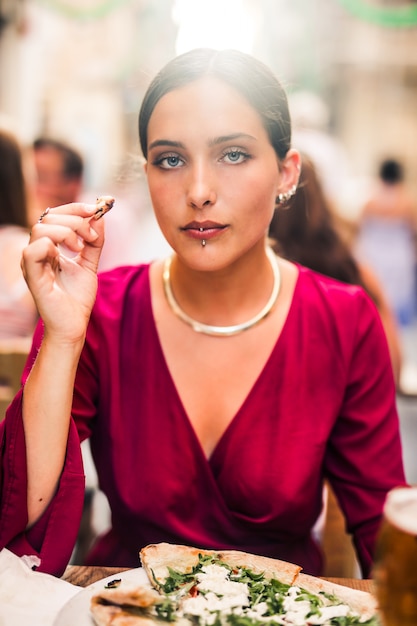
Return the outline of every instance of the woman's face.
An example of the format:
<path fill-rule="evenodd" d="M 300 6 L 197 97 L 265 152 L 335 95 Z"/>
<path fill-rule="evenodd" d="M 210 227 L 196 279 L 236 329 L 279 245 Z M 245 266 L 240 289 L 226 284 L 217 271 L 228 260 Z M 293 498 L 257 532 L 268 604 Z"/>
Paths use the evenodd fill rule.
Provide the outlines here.
<path fill-rule="evenodd" d="M 204 77 L 164 95 L 157 104 L 151 116 L 148 129 L 148 161 L 146 167 L 149 189 L 157 220 L 165 237 L 173 249 L 195 269 L 219 269 L 234 261 L 259 243 L 263 243 L 273 213 L 278 192 L 289 188 L 287 167 L 285 163 L 280 164 L 257 111 L 234 89 L 221 80 L 211 77 Z"/>

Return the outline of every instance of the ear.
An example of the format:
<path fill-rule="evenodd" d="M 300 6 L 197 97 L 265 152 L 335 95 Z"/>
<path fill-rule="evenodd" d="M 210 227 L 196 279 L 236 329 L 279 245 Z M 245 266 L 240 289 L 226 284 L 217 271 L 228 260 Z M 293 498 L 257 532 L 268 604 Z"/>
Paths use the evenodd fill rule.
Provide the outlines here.
<path fill-rule="evenodd" d="M 284 159 L 280 163 L 280 179 L 277 191 L 277 196 L 280 194 L 285 194 L 297 187 L 301 168 L 301 155 L 296 149 L 290 149 Z"/>
<path fill-rule="evenodd" d="M 148 163 L 146 160 L 143 164 L 143 169 L 146 176 L 147 173 L 147 167 Z"/>

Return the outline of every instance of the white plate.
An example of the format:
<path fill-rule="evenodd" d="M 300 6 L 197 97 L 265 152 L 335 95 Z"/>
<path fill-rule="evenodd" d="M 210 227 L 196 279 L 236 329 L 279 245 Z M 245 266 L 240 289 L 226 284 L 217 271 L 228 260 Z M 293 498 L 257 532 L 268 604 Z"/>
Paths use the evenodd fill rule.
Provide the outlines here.
<path fill-rule="evenodd" d="M 141 585 L 145 584 L 149 584 L 149 580 L 143 568 L 135 568 L 135 569 L 124 571 L 102 579 L 88 586 L 70 599 L 61 610 L 54 622 L 54 626 L 94 626 L 94 621 L 90 613 L 90 602 L 93 595 L 103 590 L 108 583 L 116 579 L 121 579 L 121 586 L 126 583 L 130 585 L 135 584 Z"/>

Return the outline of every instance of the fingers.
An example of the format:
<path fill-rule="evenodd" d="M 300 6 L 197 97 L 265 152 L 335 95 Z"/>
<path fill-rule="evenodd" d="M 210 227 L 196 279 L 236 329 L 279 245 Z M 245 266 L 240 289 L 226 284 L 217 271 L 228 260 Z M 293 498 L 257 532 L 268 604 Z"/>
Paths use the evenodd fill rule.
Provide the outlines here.
<path fill-rule="evenodd" d="M 49 265 L 53 273 L 57 270 L 59 270 L 59 259 L 60 255 L 58 247 L 47 237 L 42 237 L 23 249 L 22 255 L 21 268 L 25 279 L 27 282 L 30 276 L 34 278 L 41 276 L 46 266 Z"/>
<path fill-rule="evenodd" d="M 52 208 L 44 212 L 42 219 L 32 226 L 29 243 L 23 251 L 21 266 L 25 278 L 48 332 L 58 332 L 62 338 L 65 333 L 68 337 L 80 335 L 80 322 L 83 329 L 94 303 L 97 287 L 97 273 L 100 255 L 104 241 L 104 220 L 93 219 L 98 207 L 94 205 L 79 203 L 75 203 Z M 66 318 L 66 324 L 62 326 L 62 317 Z M 58 328 L 57 321 L 61 324 Z"/>
<path fill-rule="evenodd" d="M 103 240 L 103 226 L 98 224 L 96 220 L 91 221 L 97 209 L 95 205 L 90 205 L 79 203 L 72 203 L 44 211 L 39 221 L 32 228 L 31 233 L 30 244 L 42 237 L 47 237 L 54 242 L 54 245 L 63 244 L 70 250 L 74 252 L 80 252 L 86 243 L 91 244 L 95 243 L 96 247 L 101 247 Z"/>
<path fill-rule="evenodd" d="M 80 216 L 86 218 L 91 217 L 95 213 L 97 209 L 96 205 L 77 202 L 73 202 L 75 203 L 71 203 L 51 208 L 46 209 L 43 213 L 41 222 L 48 221 L 52 216 L 61 215 L 71 215 Z"/>
<path fill-rule="evenodd" d="M 80 251 L 80 256 L 82 264 L 92 270 L 97 271 L 100 256 L 104 240 L 104 229 L 105 227 L 104 220 L 91 218 L 92 220 L 89 226 L 89 239 L 84 241 L 85 243 Z"/>
<path fill-rule="evenodd" d="M 104 240 L 104 220 L 93 219 L 98 209 L 96 205 L 80 203 L 73 203 L 45 210 L 41 218 L 32 228 L 29 242 L 22 259 L 22 268 L 27 281 L 32 286 L 31 290 L 35 291 L 39 288 L 34 277 L 46 279 L 52 283 L 60 275 L 66 274 L 70 267 L 66 262 L 68 257 L 80 267 L 96 273 Z"/>
<path fill-rule="evenodd" d="M 70 217 L 64 216 L 55 222 L 42 223 L 34 225 L 31 232 L 30 243 L 42 238 L 47 237 L 56 245 L 62 244 L 75 253 L 81 251 L 86 243 L 94 243 L 99 237 L 99 229 L 92 228 L 87 221 L 79 217 Z"/>

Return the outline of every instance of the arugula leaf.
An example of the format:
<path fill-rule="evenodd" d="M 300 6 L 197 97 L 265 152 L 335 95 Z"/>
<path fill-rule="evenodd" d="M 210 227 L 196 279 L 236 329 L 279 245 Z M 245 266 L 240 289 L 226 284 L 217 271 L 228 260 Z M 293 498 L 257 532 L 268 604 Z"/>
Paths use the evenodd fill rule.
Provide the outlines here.
<path fill-rule="evenodd" d="M 171 622 L 176 621 L 176 608 L 177 610 L 176 604 L 169 599 L 165 598 L 162 603 L 156 604 L 154 607 L 157 615 L 159 619 L 164 621 Z"/>
<path fill-rule="evenodd" d="M 163 591 L 164 593 L 169 594 L 180 589 L 182 587 L 188 583 L 193 583 L 195 579 L 195 573 L 194 571 L 187 573 L 182 573 L 172 569 L 173 568 L 168 567 L 169 575 L 163 584 L 160 583 L 160 581 L 156 581 Z"/>
<path fill-rule="evenodd" d="M 330 620 L 330 624 L 333 626 L 381 626 L 381 622 L 379 620 L 376 615 L 372 617 L 368 620 L 364 621 L 360 621 L 360 617 L 350 616 L 341 616 L 339 617 L 335 617 Z"/>
<path fill-rule="evenodd" d="M 308 601 L 312 607 L 320 607 L 324 605 L 323 599 L 317 594 L 313 594 L 302 588 L 300 588 L 300 593 L 294 601 Z M 341 601 L 334 596 L 333 595 L 332 604 L 341 604 Z"/>
<path fill-rule="evenodd" d="M 257 626 L 265 623 L 260 621 L 247 617 L 234 614 L 227 615 L 227 622 L 233 626 Z"/>
<path fill-rule="evenodd" d="M 204 566 L 215 563 L 220 563 L 220 560 L 212 555 L 207 555 L 199 554 L 199 559 L 197 564 L 192 568 L 190 572 L 180 572 L 168 566 L 168 570 L 169 574 L 166 578 L 164 583 L 156 579 L 156 578 L 152 569 L 152 575 L 154 580 L 164 593 L 169 594 L 179 590 L 186 584 L 194 582 L 197 573 L 201 571 Z M 229 566 L 228 569 L 230 571 Z"/>

